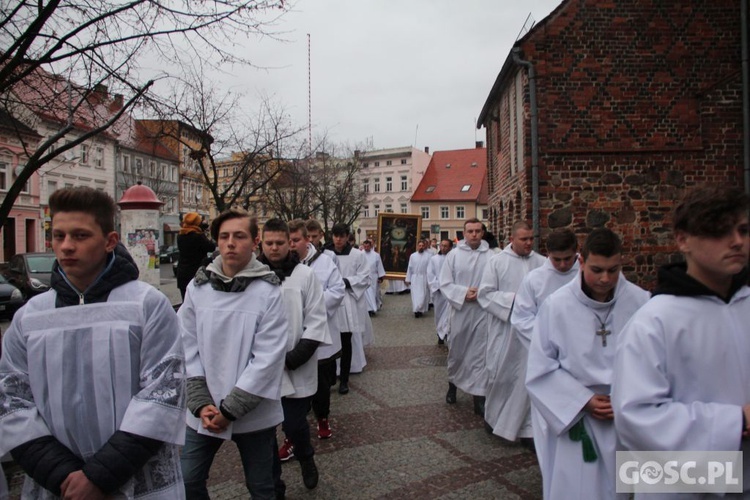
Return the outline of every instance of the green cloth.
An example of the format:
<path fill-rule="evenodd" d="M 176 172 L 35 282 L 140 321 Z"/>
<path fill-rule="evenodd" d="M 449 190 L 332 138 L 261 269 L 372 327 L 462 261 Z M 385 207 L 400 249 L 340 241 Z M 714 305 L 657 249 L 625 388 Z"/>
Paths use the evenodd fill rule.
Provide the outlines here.
<path fill-rule="evenodd" d="M 583 418 L 581 418 L 578 422 L 571 427 L 568 434 L 570 439 L 575 442 L 581 442 L 582 444 L 583 462 L 595 462 L 598 458 L 593 441 L 585 429 Z"/>

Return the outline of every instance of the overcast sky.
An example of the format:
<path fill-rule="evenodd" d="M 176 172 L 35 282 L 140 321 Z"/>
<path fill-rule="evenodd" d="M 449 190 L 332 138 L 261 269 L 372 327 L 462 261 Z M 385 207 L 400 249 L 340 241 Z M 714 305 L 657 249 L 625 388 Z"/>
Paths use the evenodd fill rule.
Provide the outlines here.
<path fill-rule="evenodd" d="M 286 43 L 268 39 L 248 44 L 249 54 L 255 63 L 268 70 L 246 69 L 226 78 L 226 83 L 247 94 L 247 108 L 252 109 L 259 93 L 266 93 L 285 105 L 298 125 L 308 125 L 308 66 L 307 33 L 311 35 L 312 114 L 313 136 L 325 133 L 336 142 L 358 145 L 371 140 L 373 149 L 414 145 L 421 149 L 428 145 L 432 151 L 474 147 L 474 140 L 484 140 L 484 129 L 476 130 L 474 124 L 501 67 L 529 14 L 538 22 L 545 18 L 562 0 L 298 0 L 293 10 L 281 18 L 275 30 L 285 32 Z"/>

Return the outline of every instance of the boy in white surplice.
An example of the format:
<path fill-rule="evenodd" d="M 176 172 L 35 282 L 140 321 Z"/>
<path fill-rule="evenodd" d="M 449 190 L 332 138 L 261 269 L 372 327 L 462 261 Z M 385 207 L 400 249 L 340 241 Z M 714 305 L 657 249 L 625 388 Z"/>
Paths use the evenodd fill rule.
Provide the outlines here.
<path fill-rule="evenodd" d="M 740 188 L 702 187 L 689 192 L 675 209 L 673 217 L 674 238 L 686 262 L 668 264 L 659 269 L 657 286 L 652 299 L 636 313 L 623 332 L 615 364 L 612 403 L 618 435 L 626 450 L 692 451 L 743 451 L 745 458 L 750 450 L 750 367 L 750 292 L 747 267 L 750 244 L 748 221 L 749 198 Z M 744 499 L 750 490 L 750 460 L 744 459 Z M 675 494 L 647 494 L 648 498 L 676 498 Z M 685 494 L 678 498 L 704 498 L 708 495 Z"/>
<path fill-rule="evenodd" d="M 276 447 L 275 428 L 284 419 L 280 398 L 288 329 L 279 279 L 268 267 L 257 260 L 254 253 L 258 231 L 255 221 L 243 210 L 229 209 L 211 221 L 211 235 L 218 245 L 220 255 L 204 268 L 199 269 L 194 279 L 188 284 L 185 299 L 178 313 L 185 350 L 187 381 L 187 417 L 186 441 L 181 458 L 187 498 L 209 498 L 206 483 L 213 458 L 225 440 L 233 440 L 237 445 L 244 470 L 246 485 L 252 498 L 274 498 L 273 461 Z"/>
<path fill-rule="evenodd" d="M 0 456 L 9 451 L 27 474 L 22 498 L 151 498 L 174 499 L 184 498 L 177 448 L 184 440 L 182 425 L 185 410 L 184 359 L 177 318 L 166 296 L 138 279 L 138 270 L 113 229 L 116 206 L 109 195 L 90 187 L 58 189 L 49 199 L 52 222 L 52 246 L 57 259 L 52 271 L 51 290 L 33 298 L 17 313 L 3 339 L 3 356 L 0 362 Z"/>

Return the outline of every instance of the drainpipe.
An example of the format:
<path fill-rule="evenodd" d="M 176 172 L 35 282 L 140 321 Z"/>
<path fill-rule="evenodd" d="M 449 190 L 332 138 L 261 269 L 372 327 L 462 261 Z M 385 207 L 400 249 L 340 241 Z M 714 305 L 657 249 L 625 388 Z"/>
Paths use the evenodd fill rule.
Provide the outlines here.
<path fill-rule="evenodd" d="M 743 111 L 743 144 L 744 184 L 746 193 L 750 193 L 750 72 L 748 66 L 748 3 L 750 0 L 741 0 L 741 25 L 742 57 Z"/>
<path fill-rule="evenodd" d="M 521 49 L 515 46 L 512 50 L 513 59 L 515 63 L 527 68 L 529 84 L 530 118 L 531 142 L 532 164 L 532 223 L 534 239 L 534 250 L 539 252 L 540 228 L 540 219 L 539 177 L 538 156 L 538 109 L 536 97 L 536 79 L 534 65 L 529 61 L 520 59 Z"/>

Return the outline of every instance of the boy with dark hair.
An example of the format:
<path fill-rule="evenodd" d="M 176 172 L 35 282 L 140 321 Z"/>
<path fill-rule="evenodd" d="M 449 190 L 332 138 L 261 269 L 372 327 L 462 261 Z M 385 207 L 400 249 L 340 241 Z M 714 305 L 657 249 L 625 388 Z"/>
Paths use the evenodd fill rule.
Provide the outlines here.
<path fill-rule="evenodd" d="M 302 263 L 314 271 L 323 289 L 327 315 L 328 331 L 331 338 L 331 345 L 320 345 L 316 351 L 318 360 L 318 386 L 315 394 L 312 398 L 312 408 L 317 420 L 318 439 L 329 439 L 332 435 L 332 430 L 329 422 L 330 406 L 330 390 L 336 381 L 336 359 L 341 356 L 341 336 L 336 319 L 337 312 L 344 298 L 346 292 L 344 283 L 337 265 L 329 256 L 316 248 L 309 239 L 304 221 L 298 219 L 289 222 L 291 247 Z M 293 457 L 293 446 L 290 445 L 284 450 L 284 454 L 280 453 L 280 459 Z"/>
<path fill-rule="evenodd" d="M 527 368 L 526 385 L 534 407 L 538 409 L 548 428 L 547 439 L 540 448 L 546 456 L 540 461 L 546 498 L 615 498 L 615 455 L 617 444 L 609 395 L 612 382 L 612 367 L 620 332 L 636 310 L 648 300 L 648 293 L 621 276 L 622 245 L 618 236 L 610 229 L 594 229 L 585 240 L 580 261 L 581 269 L 579 276 L 553 293 L 542 303 L 532 334 Z"/>
<path fill-rule="evenodd" d="M 702 187 L 690 191 L 676 207 L 673 220 L 674 238 L 686 262 L 665 265 L 659 269 L 657 287 L 651 300 L 637 312 L 623 332 L 615 365 L 612 401 L 618 435 L 626 450 L 656 450 L 749 451 L 750 421 L 750 345 L 747 328 L 750 323 L 750 292 L 747 267 L 750 250 L 748 219 L 749 198 L 740 188 Z M 750 461 L 744 460 L 744 478 L 750 477 Z M 750 481 L 744 480 L 745 496 L 750 490 Z"/>
<path fill-rule="evenodd" d="M 262 254 L 259 260 L 270 267 L 281 280 L 285 309 L 289 327 L 282 384 L 281 400 L 284 413 L 282 429 L 286 436 L 284 447 L 292 446 L 300 465 L 304 484 L 309 489 L 316 488 L 318 480 L 318 473 L 314 458 L 314 449 L 310 442 L 310 431 L 306 416 L 310 409 L 311 400 L 317 389 L 317 347 L 322 344 L 330 344 L 323 290 L 312 269 L 300 263 L 297 255 L 291 252 L 289 226 L 279 218 L 272 218 L 265 222 L 262 233 Z M 281 478 L 280 452 L 275 454 L 274 472 L 277 496 L 283 496 L 285 485 Z"/>
<path fill-rule="evenodd" d="M 56 256 L 50 291 L 34 297 L 18 311 L 3 338 L 3 356 L 0 362 L 0 456 L 9 451 L 26 473 L 23 498 L 45 498 L 98 499 L 108 497 L 184 498 L 177 448 L 184 440 L 181 424 L 185 410 L 184 359 L 177 318 L 166 296 L 138 279 L 138 270 L 114 231 L 115 202 L 106 193 L 87 187 L 58 189 L 49 199 L 52 222 L 52 246 Z"/>
<path fill-rule="evenodd" d="M 346 293 L 342 304 L 337 313 L 337 321 L 341 331 L 342 351 L 339 368 L 339 394 L 347 394 L 349 390 L 348 384 L 350 372 L 361 372 L 366 364 L 364 347 L 367 343 L 367 331 L 371 326 L 367 308 L 365 294 L 370 284 L 370 275 L 366 259 L 363 253 L 349 244 L 348 239 L 350 233 L 348 225 L 341 223 L 336 223 L 332 229 L 332 243 L 325 247 L 338 257 L 338 264 L 346 289 Z"/>
<path fill-rule="evenodd" d="M 242 462 L 246 485 L 252 498 L 274 498 L 273 460 L 276 448 L 275 427 L 284 420 L 280 397 L 288 328 L 279 279 L 269 268 L 258 261 L 254 253 L 258 227 L 246 211 L 232 209 L 222 213 L 212 222 L 211 231 L 220 252 L 207 266 L 200 268 L 187 288 L 185 300 L 178 312 L 185 349 L 187 372 L 187 389 L 186 442 L 180 458 L 188 498 L 208 498 L 206 483 L 214 456 L 225 441 L 231 439 L 237 444 Z"/>
<path fill-rule="evenodd" d="M 572 280 L 578 275 L 579 267 L 577 256 L 578 243 L 575 235 L 570 229 L 561 229 L 552 232 L 547 236 L 546 247 L 548 256 L 543 265 L 529 272 L 524 278 L 515 297 L 510 320 L 520 341 L 525 346 L 527 353 L 531 342 L 532 332 L 539 308 L 547 297 Z M 544 447 L 547 441 L 547 424 L 532 403 L 530 410 L 533 438 L 533 443 L 540 465 L 547 456 Z M 550 494 L 545 489 L 545 497 Z"/>

